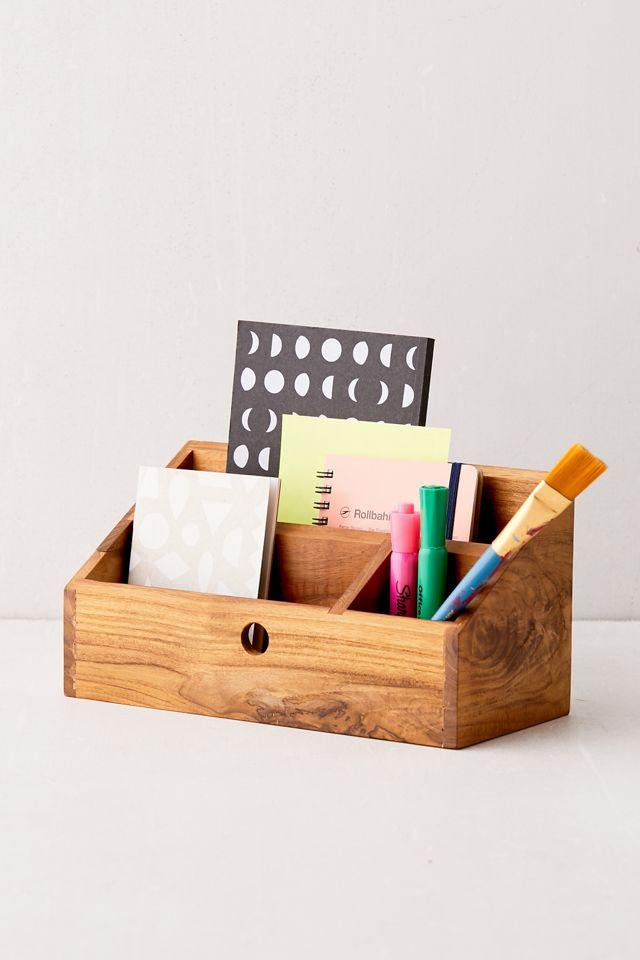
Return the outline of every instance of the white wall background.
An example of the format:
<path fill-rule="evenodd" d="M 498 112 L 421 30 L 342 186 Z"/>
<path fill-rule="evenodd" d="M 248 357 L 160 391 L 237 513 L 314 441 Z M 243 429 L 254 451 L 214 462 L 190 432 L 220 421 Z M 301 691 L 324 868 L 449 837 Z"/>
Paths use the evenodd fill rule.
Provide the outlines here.
<path fill-rule="evenodd" d="M 456 459 L 545 468 L 575 439 L 609 460 L 610 472 L 578 503 L 574 598 L 578 618 L 639 616 L 638 450 L 640 278 L 640 61 L 638 0 L 366 0 L 223 0 L 2 0 L 0 11 L 2 59 L 0 181 L 1 307 L 0 404 L 0 616 L 59 616 L 64 583 L 133 500 L 139 463 L 163 463 L 187 438 L 226 439 L 236 320 L 240 317 L 434 334 L 437 339 L 429 423 L 453 427 Z"/>

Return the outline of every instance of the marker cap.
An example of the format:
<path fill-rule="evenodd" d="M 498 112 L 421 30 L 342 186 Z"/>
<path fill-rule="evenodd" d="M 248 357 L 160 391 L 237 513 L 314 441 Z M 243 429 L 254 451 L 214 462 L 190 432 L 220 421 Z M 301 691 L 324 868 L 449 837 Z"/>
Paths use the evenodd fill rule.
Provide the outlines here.
<path fill-rule="evenodd" d="M 448 488 L 444 486 L 429 485 L 420 487 L 420 495 L 421 523 L 421 546 L 431 548 L 445 547 L 446 520 L 448 497 Z"/>
<path fill-rule="evenodd" d="M 420 515 L 414 511 L 414 503 L 400 503 L 396 511 L 392 511 L 390 522 L 392 551 L 406 553 L 418 553 L 420 538 Z"/>

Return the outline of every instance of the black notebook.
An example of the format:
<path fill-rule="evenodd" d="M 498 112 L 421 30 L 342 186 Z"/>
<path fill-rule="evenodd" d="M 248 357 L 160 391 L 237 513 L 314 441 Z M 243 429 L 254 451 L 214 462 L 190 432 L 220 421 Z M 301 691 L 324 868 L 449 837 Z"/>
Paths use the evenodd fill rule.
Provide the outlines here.
<path fill-rule="evenodd" d="M 278 476 L 282 414 L 291 414 L 417 425 L 425 425 L 434 342 L 431 338 L 243 321 L 238 325 L 227 465 L 227 473 Z"/>

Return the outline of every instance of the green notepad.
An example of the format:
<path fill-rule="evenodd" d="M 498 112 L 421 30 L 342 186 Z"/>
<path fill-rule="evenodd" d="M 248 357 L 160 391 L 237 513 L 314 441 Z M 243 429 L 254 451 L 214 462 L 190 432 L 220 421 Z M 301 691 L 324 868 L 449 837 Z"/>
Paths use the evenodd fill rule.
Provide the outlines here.
<path fill-rule="evenodd" d="M 282 420 L 281 449 L 279 475 L 281 479 L 281 491 L 278 518 L 280 522 L 311 524 L 313 515 L 314 487 L 316 480 L 316 470 L 323 470 L 325 454 L 338 454 L 436 462 L 449 460 L 450 429 L 291 415 L 283 415 Z"/>

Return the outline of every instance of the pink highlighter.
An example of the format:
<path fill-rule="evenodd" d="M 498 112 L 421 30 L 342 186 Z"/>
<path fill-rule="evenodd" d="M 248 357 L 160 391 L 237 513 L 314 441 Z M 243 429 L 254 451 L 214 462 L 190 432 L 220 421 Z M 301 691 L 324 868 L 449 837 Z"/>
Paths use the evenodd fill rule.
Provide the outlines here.
<path fill-rule="evenodd" d="M 390 520 L 392 552 L 390 559 L 390 614 L 411 617 L 416 617 L 416 597 L 418 554 L 420 541 L 420 514 L 415 512 L 413 503 L 401 503 L 396 511 L 392 511 Z"/>

